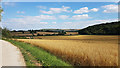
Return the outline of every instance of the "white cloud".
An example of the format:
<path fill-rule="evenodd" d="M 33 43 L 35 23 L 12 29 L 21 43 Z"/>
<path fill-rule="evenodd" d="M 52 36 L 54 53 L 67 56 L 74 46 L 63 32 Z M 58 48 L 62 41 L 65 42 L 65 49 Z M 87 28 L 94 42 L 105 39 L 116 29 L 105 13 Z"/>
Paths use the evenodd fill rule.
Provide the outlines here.
<path fill-rule="evenodd" d="M 91 12 L 91 11 L 96 12 L 98 11 L 98 8 L 94 8 L 90 10 L 89 11 L 88 7 L 85 7 L 81 8 L 79 10 L 75 10 L 73 13 L 77 14 L 81 14 Z"/>
<path fill-rule="evenodd" d="M 66 24 L 71 24 L 73 22 L 63 22 Z"/>
<path fill-rule="evenodd" d="M 41 13 L 48 14 L 53 14 L 53 12 L 51 11 L 46 11 L 40 10 Z"/>
<path fill-rule="evenodd" d="M 16 23 L 27 24 L 47 24 L 47 22 L 43 22 L 41 21 L 48 20 L 53 20 L 57 19 L 53 16 L 45 15 L 41 15 L 39 16 L 19 16 L 22 18 L 15 18 L 9 19 L 6 21 L 4 22 L 9 22 L 14 23 L 12 22 Z"/>
<path fill-rule="evenodd" d="M 101 23 L 113 22 L 118 21 L 118 19 L 106 19 L 104 20 L 94 20 Z"/>
<path fill-rule="evenodd" d="M 56 24 L 56 22 L 51 22 L 54 24 Z"/>
<path fill-rule="evenodd" d="M 6 13 L 4 12 L 4 10 L 1 14 L 1 15 Z"/>
<path fill-rule="evenodd" d="M 48 22 L 38 22 L 41 24 L 48 24 Z"/>
<path fill-rule="evenodd" d="M 96 12 L 100 9 L 96 8 L 91 9 L 90 11 Z"/>
<path fill-rule="evenodd" d="M 70 7 L 68 7 L 62 6 L 62 8 L 50 8 L 50 11 L 53 11 L 55 13 L 67 12 L 71 12 L 67 9 L 70 9 Z"/>
<path fill-rule="evenodd" d="M 10 23 L 6 23 L 5 22 L 3 23 L 2 21 L 2 26 L 5 27 L 12 29 L 46 29 L 50 28 L 51 30 L 51 28 L 56 29 L 62 29 L 60 28 L 69 29 L 81 29 L 92 25 L 99 24 L 103 23 L 110 22 L 118 21 L 118 19 L 102 19 L 104 20 L 101 19 L 97 20 L 92 20 L 80 21 L 76 21 L 70 22 L 72 21 L 65 22 L 58 24 L 54 24 L 56 25 L 50 24 L 52 25 L 47 24 L 47 22 L 37 22 L 36 24 L 35 20 L 31 25 L 31 21 L 30 23 L 31 19 L 29 22 L 28 20 L 26 24 L 20 23 L 22 22 L 18 23 L 13 23 L 15 22 Z"/>
<path fill-rule="evenodd" d="M 47 14 L 51 14 L 64 12 L 71 12 L 73 10 L 68 10 L 71 8 L 69 7 L 62 6 L 61 8 L 50 8 L 49 11 L 40 10 L 40 12 Z"/>
<path fill-rule="evenodd" d="M 66 15 L 60 15 L 59 18 L 62 19 L 68 19 L 70 17 Z"/>
<path fill-rule="evenodd" d="M 34 16 L 38 19 L 43 20 L 52 20 L 57 19 L 53 16 L 47 15 L 42 15 L 38 16 Z"/>
<path fill-rule="evenodd" d="M 6 6 L 15 6 L 15 3 L 13 2 L 4 2 L 3 4 Z"/>
<path fill-rule="evenodd" d="M 80 29 L 93 25 L 104 23 L 108 23 L 116 21 L 119 21 L 116 19 L 102 19 L 104 20 L 100 19 L 102 20 L 90 20 L 82 21 L 68 22 L 64 22 L 62 25 L 64 26 L 62 28 L 70 29 L 68 28 L 75 29 Z"/>
<path fill-rule="evenodd" d="M 106 9 L 102 12 L 107 13 L 113 13 L 118 12 L 118 5 L 112 5 L 114 4 L 109 5 L 102 6 L 102 8 Z"/>
<path fill-rule="evenodd" d="M 46 9 L 48 7 L 44 6 L 36 6 L 41 9 Z"/>
<path fill-rule="evenodd" d="M 87 25 L 85 27 L 97 24 L 106 23 L 108 23 L 118 21 L 118 19 L 104 19 L 102 20 L 95 20 L 87 21 L 86 23 Z"/>
<path fill-rule="evenodd" d="M 84 13 L 88 13 L 89 12 L 88 7 L 85 7 L 81 8 L 78 10 L 76 10 L 72 13 L 80 14 Z"/>
<path fill-rule="evenodd" d="M 85 14 L 81 15 L 76 15 L 72 16 L 72 19 L 76 20 L 85 19 L 91 18 L 87 15 L 89 14 Z"/>
<path fill-rule="evenodd" d="M 24 14 L 26 12 L 22 11 L 17 11 L 18 14 Z"/>

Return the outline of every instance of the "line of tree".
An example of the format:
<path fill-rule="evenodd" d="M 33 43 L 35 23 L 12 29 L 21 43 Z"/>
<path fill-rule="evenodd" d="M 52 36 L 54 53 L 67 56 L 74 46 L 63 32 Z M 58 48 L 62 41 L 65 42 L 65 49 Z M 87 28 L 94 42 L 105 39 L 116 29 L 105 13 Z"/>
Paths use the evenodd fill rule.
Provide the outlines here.
<path fill-rule="evenodd" d="M 78 31 L 80 35 L 120 35 L 120 21 L 116 22 L 107 23 L 99 24 L 87 27 L 87 28 L 82 29 Z"/>

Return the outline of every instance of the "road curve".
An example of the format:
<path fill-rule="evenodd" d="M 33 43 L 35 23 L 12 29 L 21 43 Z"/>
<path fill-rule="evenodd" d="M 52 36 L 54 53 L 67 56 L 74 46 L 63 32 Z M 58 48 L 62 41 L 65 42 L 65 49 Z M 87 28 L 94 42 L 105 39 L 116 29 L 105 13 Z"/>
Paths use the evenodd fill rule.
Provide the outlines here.
<path fill-rule="evenodd" d="M 2 65 L 2 66 L 27 66 L 25 65 L 24 59 L 19 49 L 15 46 L 14 45 L 8 42 L 3 40 L 0 40 L 0 67 Z M 3 51 L 1 52 L 1 51 Z M 2 62 L 1 61 L 2 60 Z M 1 50 L 2 49 L 2 50 Z"/>

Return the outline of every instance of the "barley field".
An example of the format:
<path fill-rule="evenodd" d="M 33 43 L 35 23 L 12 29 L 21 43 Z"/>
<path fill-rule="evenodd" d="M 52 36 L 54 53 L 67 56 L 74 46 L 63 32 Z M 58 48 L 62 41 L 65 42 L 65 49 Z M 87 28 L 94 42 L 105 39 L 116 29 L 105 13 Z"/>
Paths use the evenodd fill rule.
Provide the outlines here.
<path fill-rule="evenodd" d="M 101 35 L 98 36 L 94 35 L 79 35 L 77 36 L 40 36 L 35 38 L 37 39 L 17 39 L 17 41 L 21 41 L 24 42 L 29 43 L 42 48 L 57 56 L 62 59 L 72 64 L 72 65 L 89 66 L 118 66 L 118 36 L 109 36 L 105 35 L 107 36 Z"/>

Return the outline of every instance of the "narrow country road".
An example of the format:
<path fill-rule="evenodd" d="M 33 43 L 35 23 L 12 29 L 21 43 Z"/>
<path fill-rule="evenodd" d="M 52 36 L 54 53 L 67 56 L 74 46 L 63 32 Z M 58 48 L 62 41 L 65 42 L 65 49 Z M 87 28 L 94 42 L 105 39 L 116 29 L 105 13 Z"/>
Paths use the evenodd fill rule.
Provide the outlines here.
<path fill-rule="evenodd" d="M 25 66 L 25 63 L 22 55 L 20 51 L 17 47 L 10 43 L 6 41 L 2 40 L 0 40 L 0 66 Z"/>

